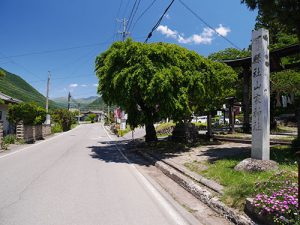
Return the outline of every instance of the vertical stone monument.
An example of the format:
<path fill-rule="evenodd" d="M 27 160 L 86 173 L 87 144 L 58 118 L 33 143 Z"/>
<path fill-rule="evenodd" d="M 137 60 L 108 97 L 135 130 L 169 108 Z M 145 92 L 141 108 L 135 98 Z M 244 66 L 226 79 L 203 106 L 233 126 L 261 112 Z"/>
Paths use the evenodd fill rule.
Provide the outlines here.
<path fill-rule="evenodd" d="M 270 72 L 269 43 L 269 32 L 264 29 L 259 29 L 252 32 L 252 147 L 251 156 L 253 159 L 266 160 L 270 160 L 270 92 L 270 79 L 269 81 Z"/>
<path fill-rule="evenodd" d="M 278 164 L 274 161 L 270 160 L 270 89 L 269 79 L 270 71 L 269 44 L 269 34 L 267 30 L 263 29 L 256 30 L 258 31 L 253 31 L 252 36 L 252 143 L 251 158 L 245 159 L 235 166 L 235 170 L 242 171 L 261 171 L 274 170 L 278 169 Z"/>

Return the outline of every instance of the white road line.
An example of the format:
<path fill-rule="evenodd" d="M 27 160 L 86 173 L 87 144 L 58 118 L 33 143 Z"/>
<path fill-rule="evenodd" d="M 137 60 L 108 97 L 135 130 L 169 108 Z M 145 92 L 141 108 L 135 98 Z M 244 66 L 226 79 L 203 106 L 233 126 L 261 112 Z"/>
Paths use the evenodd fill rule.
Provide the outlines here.
<path fill-rule="evenodd" d="M 79 125 L 77 126 L 73 129 L 66 132 L 63 132 L 57 135 L 46 140 L 43 140 L 38 143 L 32 145 L 21 149 L 11 153 L 1 156 L 0 155 L 0 159 L 10 156 L 14 155 L 18 153 L 23 152 L 30 149 L 31 148 L 39 145 L 43 143 L 46 143 L 59 137 L 72 131 L 73 131 L 79 127 Z"/>
<path fill-rule="evenodd" d="M 123 152 L 118 148 L 117 144 L 114 144 L 116 148 L 119 152 L 134 170 L 142 182 L 147 188 L 150 192 L 157 200 L 174 221 L 176 225 L 188 225 L 188 224 L 176 211 L 168 201 L 161 195 L 147 179 L 135 166 L 135 165 L 131 163 L 131 162 Z M 103 125 L 102 126 L 102 127 L 107 135 L 111 141 L 115 141 L 114 140 L 109 134 Z"/>

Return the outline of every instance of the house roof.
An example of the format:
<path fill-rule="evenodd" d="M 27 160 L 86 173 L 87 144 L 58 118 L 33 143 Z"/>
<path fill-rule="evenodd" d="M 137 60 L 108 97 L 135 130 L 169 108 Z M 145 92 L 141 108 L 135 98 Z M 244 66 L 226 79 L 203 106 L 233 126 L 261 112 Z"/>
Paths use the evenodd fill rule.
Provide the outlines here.
<path fill-rule="evenodd" d="M 0 99 L 6 101 L 4 102 L 14 103 L 18 103 L 23 102 L 21 100 L 14 98 L 11 97 L 2 93 L 1 91 L 0 93 Z"/>

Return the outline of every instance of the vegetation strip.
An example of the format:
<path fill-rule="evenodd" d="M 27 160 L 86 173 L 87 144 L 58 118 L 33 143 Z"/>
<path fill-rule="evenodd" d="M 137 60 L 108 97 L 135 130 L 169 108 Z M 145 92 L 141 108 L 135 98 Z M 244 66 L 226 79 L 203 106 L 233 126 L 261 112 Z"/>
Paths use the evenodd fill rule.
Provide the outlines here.
<path fill-rule="evenodd" d="M 179 172 L 165 163 L 161 161 L 157 161 L 157 160 L 146 153 L 141 151 L 137 151 L 138 153 L 151 162 L 153 162 L 157 168 L 158 168 L 165 174 L 172 179 L 186 190 L 196 197 L 198 199 L 207 205 L 215 211 L 220 214 L 224 216 L 228 219 L 236 224 L 247 225 L 253 225 L 255 224 L 248 216 L 243 213 L 239 213 L 239 212 L 227 206 L 219 200 L 219 198 L 206 189 L 201 187 L 195 182 L 193 181 L 184 174 Z"/>

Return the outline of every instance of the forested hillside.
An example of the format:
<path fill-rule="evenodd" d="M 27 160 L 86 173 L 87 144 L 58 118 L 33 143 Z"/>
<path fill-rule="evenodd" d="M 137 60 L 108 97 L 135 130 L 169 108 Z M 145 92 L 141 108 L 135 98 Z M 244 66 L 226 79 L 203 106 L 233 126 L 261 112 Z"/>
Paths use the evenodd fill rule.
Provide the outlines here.
<path fill-rule="evenodd" d="M 5 75 L 4 76 L 0 76 L 0 92 L 1 92 L 14 98 L 16 98 L 25 102 L 35 102 L 39 105 L 41 106 L 45 106 L 46 98 L 28 83 L 23 79 L 19 76 L 11 73 L 1 68 L 0 67 L 1 74 Z M 55 104 L 52 100 L 49 103 L 49 108 L 57 108 L 58 106 L 59 105 Z"/>

